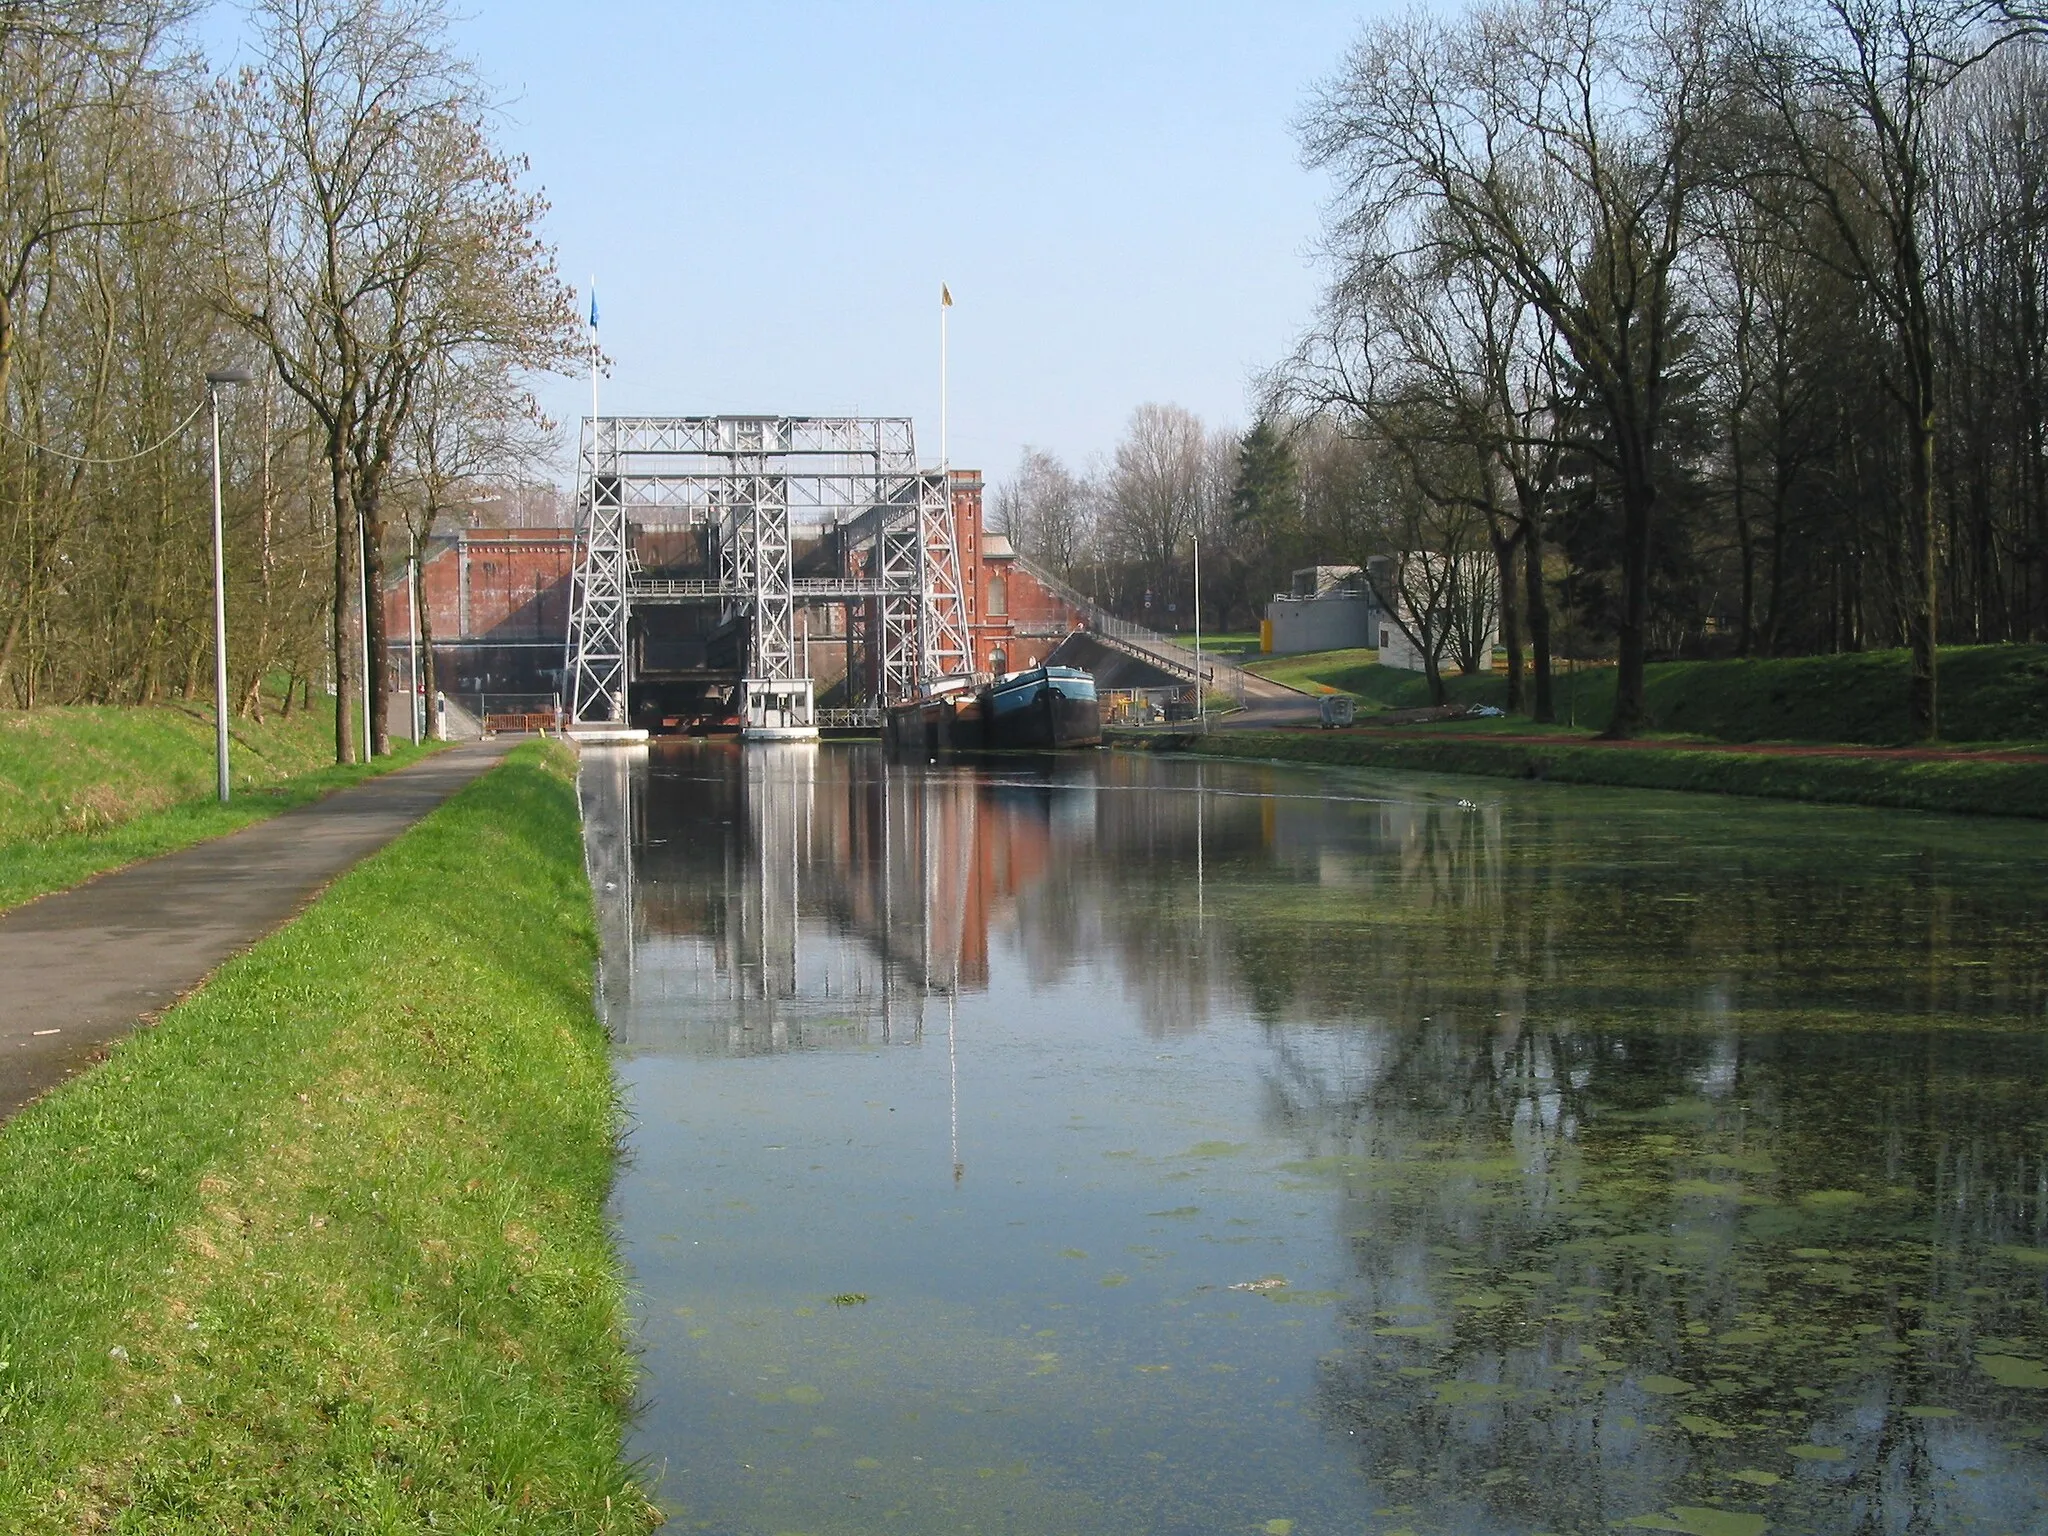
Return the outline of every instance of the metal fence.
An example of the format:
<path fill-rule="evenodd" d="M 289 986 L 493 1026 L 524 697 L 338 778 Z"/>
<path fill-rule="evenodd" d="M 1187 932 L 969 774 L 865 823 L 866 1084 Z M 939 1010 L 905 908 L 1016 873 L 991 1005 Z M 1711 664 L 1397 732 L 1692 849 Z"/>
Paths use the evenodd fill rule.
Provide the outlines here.
<path fill-rule="evenodd" d="M 1110 613 L 1053 574 L 1029 560 L 1020 558 L 1018 563 L 1039 582 L 1082 613 L 1088 631 L 1192 681 L 1198 676 L 1198 664 L 1191 648 L 1173 638 Z M 1245 694 L 1244 672 L 1236 666 L 1205 653 L 1199 661 L 1199 675 L 1212 691 L 1225 693 L 1242 702 Z"/>
<path fill-rule="evenodd" d="M 815 722 L 821 730 L 879 730 L 883 723 L 883 712 L 880 706 L 859 706 L 861 707 L 820 708 L 815 711 Z"/>

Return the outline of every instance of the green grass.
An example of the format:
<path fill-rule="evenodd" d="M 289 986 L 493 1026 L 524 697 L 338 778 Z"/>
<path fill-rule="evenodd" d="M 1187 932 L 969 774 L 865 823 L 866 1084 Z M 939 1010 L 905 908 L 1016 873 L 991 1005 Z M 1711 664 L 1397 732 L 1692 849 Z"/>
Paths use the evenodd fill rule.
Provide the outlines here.
<path fill-rule="evenodd" d="M 287 721 L 275 714 L 265 723 L 237 722 L 231 728 L 232 798 L 224 807 L 216 799 L 212 712 L 184 705 L 138 708 L 80 707 L 0 712 L 0 911 L 103 872 L 238 829 L 362 779 L 407 764 L 436 747 L 395 744 L 393 754 L 366 767 L 335 764 L 332 711 L 299 712 Z"/>
<path fill-rule="evenodd" d="M 1252 631 L 1210 634 L 1205 632 L 1201 639 L 1203 653 L 1241 662 L 1259 658 L 1260 633 Z M 1176 643 L 1192 651 L 1193 647 L 1193 634 L 1188 633 L 1173 637 Z"/>
<path fill-rule="evenodd" d="M 341 880 L 297 921 L 225 967 L 204 989 L 0 1130 L 0 1529 L 10 1532 L 623 1532 L 647 1528 L 651 1510 L 619 1452 L 634 1371 L 624 1336 L 624 1287 L 603 1216 L 620 1122 L 606 1039 L 589 1000 L 595 932 L 566 752 L 530 745 Z"/>
<path fill-rule="evenodd" d="M 1904 650 L 1813 657 L 1653 663 L 1645 671 L 1645 702 L 1651 730 L 1733 742 L 1796 741 L 1896 746 L 1910 740 L 1908 701 L 1909 656 Z M 1946 647 L 1940 657 L 1942 738 L 1968 743 L 2048 741 L 2048 644 Z M 1339 651 L 1287 657 L 1255 666 L 1254 671 L 1309 692 L 1323 688 L 1347 692 L 1379 708 L 1421 707 L 1431 702 L 1423 675 L 1378 666 L 1372 651 Z M 1556 674 L 1553 685 L 1558 719 L 1601 730 L 1612 718 L 1615 672 L 1609 665 Z M 1505 705 L 1504 676 L 1446 677 L 1452 703 Z"/>
<path fill-rule="evenodd" d="M 1221 731 L 1204 736 L 1133 733 L 1115 744 L 1239 757 L 1651 789 L 1700 791 L 1794 800 L 1986 815 L 2048 817 L 2048 764 L 1960 760 L 1905 760 L 1769 755 L 1699 750 L 1636 749 L 1578 743 L 1567 735 L 1553 745 L 1498 741 L 1481 732 L 1399 736 L 1368 730 L 1336 731 Z"/>

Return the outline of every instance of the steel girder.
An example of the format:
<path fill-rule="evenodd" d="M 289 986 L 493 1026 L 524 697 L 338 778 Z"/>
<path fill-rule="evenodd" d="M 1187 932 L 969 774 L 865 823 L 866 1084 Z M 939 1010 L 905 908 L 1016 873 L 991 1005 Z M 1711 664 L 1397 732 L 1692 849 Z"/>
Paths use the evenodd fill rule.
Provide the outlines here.
<path fill-rule="evenodd" d="M 744 621 L 751 627 L 746 676 L 766 681 L 803 681 L 805 661 L 794 640 L 795 602 L 847 602 L 854 629 L 878 652 L 871 660 L 885 699 L 910 698 L 941 678 L 971 671 L 949 484 L 944 470 L 918 469 L 911 421 L 898 418 L 725 416 L 677 418 L 601 417 L 585 422 L 565 672 L 573 722 L 623 721 L 626 707 L 628 621 L 634 602 L 717 601 L 725 621 Z M 708 525 L 718 557 L 716 580 L 666 581 L 640 578 L 631 568 L 630 519 L 635 512 L 660 512 L 662 522 Z M 836 532 L 842 571 L 835 577 L 794 579 L 791 566 L 794 527 Z"/>
<path fill-rule="evenodd" d="M 627 570 L 628 542 L 624 501 L 608 421 L 586 419 L 581 443 L 582 483 L 578 498 L 563 684 L 571 722 L 614 723 L 625 721 L 626 701 Z"/>
<path fill-rule="evenodd" d="M 919 518 L 920 574 L 920 649 L 923 672 L 920 686 L 928 687 L 940 678 L 973 671 L 970 645 L 967 636 L 949 471 L 920 476 Z"/>

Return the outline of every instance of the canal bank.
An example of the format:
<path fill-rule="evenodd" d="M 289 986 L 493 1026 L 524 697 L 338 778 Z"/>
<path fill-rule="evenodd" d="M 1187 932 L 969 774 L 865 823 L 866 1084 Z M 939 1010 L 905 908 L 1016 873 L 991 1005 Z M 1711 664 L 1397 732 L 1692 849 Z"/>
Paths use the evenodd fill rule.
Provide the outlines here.
<path fill-rule="evenodd" d="M 215 736 L 211 710 L 187 704 L 136 706 L 55 706 L 23 711 L 0 710 L 0 912 L 106 872 L 227 834 L 419 760 L 439 747 L 394 741 L 392 753 L 366 764 L 337 765 L 332 706 L 286 714 L 273 699 L 267 719 L 231 721 L 231 801 L 216 800 Z"/>
<path fill-rule="evenodd" d="M 623 1333 L 624 1288 L 604 1218 L 619 1122 L 607 1041 L 589 999 L 595 937 L 569 754 L 530 745 L 342 878 L 295 922 L 222 968 L 204 988 L 0 1132 L 0 1529 L 60 1533 L 124 1524 L 150 1531 L 411 1528 L 645 1530 L 649 1512 L 618 1452 L 635 1373 Z"/>
<path fill-rule="evenodd" d="M 1511 740 L 1484 733 L 1398 733 L 1385 727 L 1344 730 L 1214 730 L 1207 733 L 1107 730 L 1106 744 L 1124 750 L 1464 775 L 1634 789 L 1667 789 L 1807 802 L 1999 816 L 2048 817 L 2048 753 L 1710 745 L 1662 741 L 1605 742 L 1583 737 Z"/>

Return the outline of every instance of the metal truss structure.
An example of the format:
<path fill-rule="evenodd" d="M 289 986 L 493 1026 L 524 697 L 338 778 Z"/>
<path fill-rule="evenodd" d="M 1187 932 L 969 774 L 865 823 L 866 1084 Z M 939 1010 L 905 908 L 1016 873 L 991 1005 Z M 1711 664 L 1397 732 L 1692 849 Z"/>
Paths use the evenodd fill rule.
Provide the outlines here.
<path fill-rule="evenodd" d="M 672 418 L 599 417 L 584 419 L 564 687 L 572 724 L 617 724 L 626 722 L 631 610 L 641 604 L 716 603 L 724 624 L 744 623 L 748 634 L 744 678 L 749 728 L 812 728 L 811 688 L 793 617 L 799 603 L 845 603 L 856 640 L 867 644 L 885 703 L 916 696 L 939 680 L 971 671 L 950 490 L 945 470 L 918 467 L 911 421 L 901 418 L 716 416 Z M 716 577 L 684 580 L 643 579 L 633 555 L 631 527 L 636 515 L 704 527 L 716 552 Z M 800 536 L 833 533 L 837 571 L 796 578 L 791 557 Z"/>

